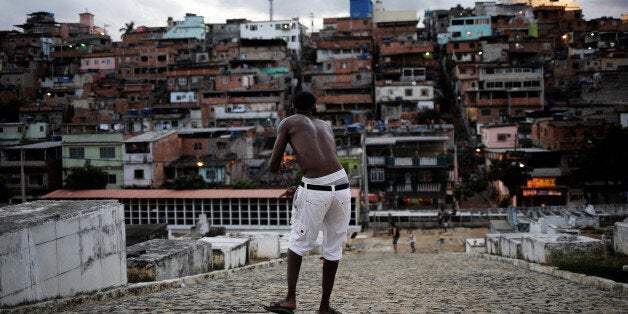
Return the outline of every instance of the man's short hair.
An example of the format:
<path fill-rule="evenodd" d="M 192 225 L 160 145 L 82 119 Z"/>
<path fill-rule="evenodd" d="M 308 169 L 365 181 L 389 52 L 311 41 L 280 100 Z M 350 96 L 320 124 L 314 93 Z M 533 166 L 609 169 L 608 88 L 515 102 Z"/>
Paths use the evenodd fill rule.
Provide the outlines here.
<path fill-rule="evenodd" d="M 316 103 L 316 98 L 311 92 L 305 91 L 299 91 L 295 96 L 293 102 L 293 104 L 296 109 L 303 110 L 310 110 L 314 108 Z"/>

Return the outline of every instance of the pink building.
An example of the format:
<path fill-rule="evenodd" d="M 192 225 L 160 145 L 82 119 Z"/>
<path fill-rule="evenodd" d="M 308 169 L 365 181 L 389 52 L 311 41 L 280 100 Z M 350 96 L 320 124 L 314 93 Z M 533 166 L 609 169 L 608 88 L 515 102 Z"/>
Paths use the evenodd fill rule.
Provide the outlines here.
<path fill-rule="evenodd" d="M 500 124 L 498 125 L 494 125 L 484 126 L 480 128 L 481 139 L 482 143 L 485 147 L 490 149 L 495 148 L 515 148 L 517 145 L 516 139 L 517 137 L 517 125 L 513 124 Z"/>

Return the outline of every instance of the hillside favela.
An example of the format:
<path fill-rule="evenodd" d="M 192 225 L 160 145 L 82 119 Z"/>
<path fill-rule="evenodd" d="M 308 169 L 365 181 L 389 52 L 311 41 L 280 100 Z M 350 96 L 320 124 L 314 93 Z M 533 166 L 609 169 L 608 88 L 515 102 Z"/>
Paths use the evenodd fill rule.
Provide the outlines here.
<path fill-rule="evenodd" d="M 171 17 L 166 9 L 154 25 L 142 25 L 132 12 L 121 23 L 107 20 L 87 1 L 69 12 L 66 7 L 12 13 L 23 21 L 0 28 L 0 313 L 263 313 L 628 313 L 628 11 L 595 18 L 580 7 L 586 0 L 537 0 L 465 1 L 451 7 L 436 0 L 428 10 L 401 10 L 385 0 L 342 0 L 349 11 L 330 18 L 316 12 L 288 18 L 274 16 L 284 1 L 263 1 L 263 18 L 237 17 L 214 23 L 197 11 Z M 303 155 L 303 143 L 290 141 L 283 152 L 280 143 L 298 131 L 279 132 L 281 123 L 304 113 L 295 100 L 306 91 L 316 98 L 314 114 L 306 116 L 332 131 L 336 154 L 326 159 Z M 330 255 L 331 237 L 345 234 L 327 225 L 303 225 L 302 208 L 326 207 L 308 194 L 351 194 L 341 202 L 349 225 L 339 259 Z M 329 164 L 337 158 L 349 180 L 321 186 L 309 176 L 313 164 Z M 309 250 L 296 261 L 295 244 L 310 238 Z M 322 146 L 325 140 L 318 136 L 311 143 Z"/>

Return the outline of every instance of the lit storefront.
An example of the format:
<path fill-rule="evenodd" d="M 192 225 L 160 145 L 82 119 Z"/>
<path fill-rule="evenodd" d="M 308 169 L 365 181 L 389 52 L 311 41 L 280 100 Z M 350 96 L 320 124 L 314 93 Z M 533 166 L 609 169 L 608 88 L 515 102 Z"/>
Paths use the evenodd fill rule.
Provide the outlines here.
<path fill-rule="evenodd" d="M 519 206 L 540 206 L 544 204 L 549 205 L 567 205 L 567 187 L 563 186 L 558 186 L 556 183 L 556 178 L 534 178 L 527 180 L 526 186 L 521 190 L 520 194 L 521 200 L 517 202 Z"/>

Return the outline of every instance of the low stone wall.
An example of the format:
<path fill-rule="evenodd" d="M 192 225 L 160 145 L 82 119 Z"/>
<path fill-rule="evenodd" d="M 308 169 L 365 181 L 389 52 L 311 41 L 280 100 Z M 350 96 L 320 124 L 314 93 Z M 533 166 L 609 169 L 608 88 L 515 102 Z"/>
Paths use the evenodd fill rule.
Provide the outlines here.
<path fill-rule="evenodd" d="M 212 253 L 213 269 L 216 270 L 230 269 L 244 266 L 248 264 L 249 260 L 248 248 L 250 239 L 246 238 L 229 237 L 223 236 L 219 236 L 217 237 L 204 237 L 198 240 L 199 241 L 210 243 L 212 248 Z"/>
<path fill-rule="evenodd" d="M 249 249 L 249 255 L 251 259 L 270 259 L 279 258 L 281 253 L 280 250 L 280 234 L 277 232 L 262 232 L 253 231 L 249 232 L 242 232 L 237 234 L 246 237 L 250 238 Z"/>
<path fill-rule="evenodd" d="M 204 242 L 192 240 L 177 240 L 155 239 L 130 246 L 126 249 L 127 255 L 127 273 L 129 282 L 137 282 L 158 281 L 189 276 L 211 271 L 212 269 L 212 253 L 211 244 Z"/>
<path fill-rule="evenodd" d="M 614 247 L 615 251 L 623 254 L 628 255 L 628 222 L 618 222 L 614 224 L 614 231 L 613 235 L 614 239 Z"/>
<path fill-rule="evenodd" d="M 527 235 L 522 238 L 522 247 L 523 259 L 532 262 L 543 264 L 549 264 L 566 259 L 576 259 L 585 256 L 593 259 L 602 257 L 606 254 L 606 250 L 602 241 L 596 239 L 583 236 L 554 234 L 554 235 L 537 235 Z"/>
<path fill-rule="evenodd" d="M 86 201 L 39 201 L 4 207 L 0 212 L 0 291 L 0 306 L 10 306 L 85 293 L 127 284 L 126 267 L 124 213 L 123 205 L 115 201 L 97 200 Z"/>

